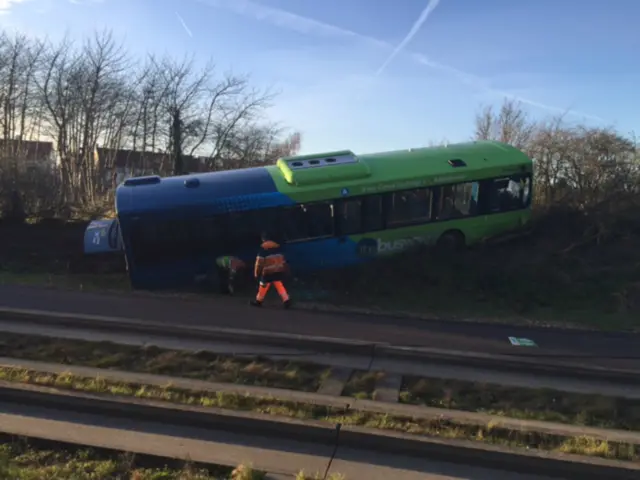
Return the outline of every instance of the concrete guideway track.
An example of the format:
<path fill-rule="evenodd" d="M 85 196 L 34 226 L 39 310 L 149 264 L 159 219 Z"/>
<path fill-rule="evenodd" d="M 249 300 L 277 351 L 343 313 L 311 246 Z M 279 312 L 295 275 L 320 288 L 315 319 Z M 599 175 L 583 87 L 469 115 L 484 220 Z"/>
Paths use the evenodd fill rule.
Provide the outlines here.
<path fill-rule="evenodd" d="M 317 336 L 386 343 L 399 346 L 447 349 L 459 351 L 518 356 L 548 356 L 564 359 L 577 359 L 580 363 L 610 368 L 640 369 L 640 334 L 568 330 L 480 323 L 421 320 L 398 317 L 355 314 L 336 314 L 318 313 L 301 310 L 282 311 L 276 308 L 268 307 L 258 310 L 245 305 L 236 299 L 180 299 L 141 295 L 94 294 L 52 289 L 16 286 L 0 286 L 0 305 L 4 307 L 127 318 L 173 325 L 196 326 L 210 326 L 292 334 Z M 523 337 L 533 340 L 538 348 L 513 347 L 507 337 Z"/>
<path fill-rule="evenodd" d="M 349 351 L 350 343 L 346 343 L 345 351 L 334 351 L 331 341 L 326 349 L 312 341 L 312 348 L 307 348 L 300 336 L 280 341 L 288 345 L 273 346 L 268 343 L 273 335 L 255 331 L 247 343 L 247 333 L 230 341 L 221 338 L 218 332 L 227 330 L 201 327 L 197 329 L 180 327 L 174 331 L 151 330 L 154 324 L 150 322 L 136 323 L 116 319 L 116 324 L 107 322 L 105 329 L 98 328 L 94 317 L 77 316 L 73 318 L 66 314 L 60 317 L 45 313 L 32 313 L 15 317 L 17 309 L 9 310 L 0 307 L 0 331 L 12 333 L 118 344 L 141 347 L 152 345 L 162 348 L 195 352 L 203 351 L 230 356 L 262 357 L 277 360 L 287 359 L 331 367 L 331 375 L 323 380 L 319 391 L 329 395 L 340 396 L 353 371 L 374 371 L 387 373 L 382 379 L 397 379 L 385 401 L 398 401 L 403 376 L 414 376 L 508 385 L 521 388 L 543 388 L 583 394 L 593 394 L 640 400 L 640 372 L 625 371 L 620 373 L 609 369 L 590 371 L 586 368 L 577 369 L 565 364 L 541 365 L 538 358 L 533 365 L 510 361 L 497 355 L 488 356 L 490 365 L 479 365 L 478 357 L 462 357 L 453 352 L 444 357 L 431 356 L 422 349 L 418 355 L 412 356 L 402 349 L 399 358 L 384 353 L 393 350 L 377 348 L 361 350 L 357 344 L 355 351 Z M 0 358 L 0 367 L 22 365 L 26 368 L 41 368 L 43 364 L 22 359 Z M 129 322 L 135 326 L 144 325 L 146 331 L 128 330 Z M 382 386 L 376 381 L 375 390 L 379 395 Z M 3 316 L 8 311 L 8 317 Z"/>
<path fill-rule="evenodd" d="M 189 458 L 193 461 L 231 466 L 246 463 L 269 472 L 268 479 L 279 480 L 292 479 L 297 472 L 302 470 L 311 475 L 324 472 L 331 459 L 332 446 L 292 441 L 281 441 L 253 435 L 218 432 L 203 429 L 170 427 L 134 420 L 110 419 L 106 422 L 102 417 L 98 416 L 4 404 L 0 401 L 0 424 L 8 433 L 62 442 L 87 445 L 97 448 L 118 449 L 140 454 L 182 459 Z M 405 457 L 401 455 L 385 455 L 342 447 L 337 450 L 328 473 L 342 473 L 347 479 L 390 480 L 547 480 L 547 477 L 520 474 L 450 463 Z"/>
<path fill-rule="evenodd" d="M 531 475 L 512 475 L 508 471 L 565 478 L 629 480 L 637 477 L 640 466 L 627 462 L 545 453 L 520 452 L 486 444 L 430 438 L 386 431 L 369 430 L 357 427 L 344 427 L 338 431 L 331 425 L 318 422 L 304 422 L 293 419 L 268 418 L 263 415 L 132 399 L 75 393 L 31 386 L 8 386 L 4 382 L 0 387 L 0 427 L 6 433 L 108 448 L 123 448 L 139 453 L 184 458 L 188 457 L 195 461 L 231 465 L 251 461 L 256 468 L 274 473 L 290 475 L 304 468 L 309 472 L 322 471 L 329 465 L 330 471 L 346 474 L 348 478 L 387 479 L 487 479 L 533 480 L 542 478 Z"/>

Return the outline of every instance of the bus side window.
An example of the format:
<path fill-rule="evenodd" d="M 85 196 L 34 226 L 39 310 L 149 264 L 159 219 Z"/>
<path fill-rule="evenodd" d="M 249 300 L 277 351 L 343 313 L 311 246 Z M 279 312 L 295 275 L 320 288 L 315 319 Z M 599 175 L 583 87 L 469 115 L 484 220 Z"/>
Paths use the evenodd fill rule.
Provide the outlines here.
<path fill-rule="evenodd" d="M 333 206 L 332 202 L 322 202 L 322 203 L 307 204 L 307 220 L 309 227 L 310 238 L 320 238 L 332 236 L 334 235 L 334 222 L 333 218 L 334 214 Z"/>
<path fill-rule="evenodd" d="M 387 195 L 388 206 L 387 215 L 387 225 L 391 227 L 396 227 L 408 224 L 425 223 L 430 220 L 432 199 L 431 190 L 424 188 L 419 189 L 396 192 Z"/>
<path fill-rule="evenodd" d="M 362 199 L 357 199 L 338 200 L 333 208 L 337 223 L 337 235 L 344 236 L 363 232 Z"/>
<path fill-rule="evenodd" d="M 252 248 L 256 249 L 259 244 L 259 239 L 256 234 L 257 228 L 254 219 L 255 211 L 242 211 L 238 212 L 230 212 L 227 216 L 227 224 L 226 249 L 230 252 Z"/>
<path fill-rule="evenodd" d="M 284 241 L 291 242 L 309 240 L 333 236 L 334 232 L 333 211 L 333 205 L 329 202 L 321 202 L 313 204 L 303 204 L 285 208 L 282 213 L 284 237 Z"/>
<path fill-rule="evenodd" d="M 191 250 L 194 255 L 219 254 L 224 248 L 224 236 L 225 228 L 221 223 L 223 219 L 222 216 L 208 217 L 195 219 L 189 222 L 190 229 L 190 234 Z"/>
<path fill-rule="evenodd" d="M 455 208 L 455 192 L 453 186 L 444 186 L 440 188 L 438 211 L 437 219 L 442 220 L 459 217 L 458 213 Z"/>
<path fill-rule="evenodd" d="M 262 232 L 266 232 L 272 236 L 274 241 L 278 242 L 282 242 L 282 231 L 281 218 L 282 214 L 280 208 L 277 207 L 273 208 L 269 208 L 256 210 L 254 219 L 255 221 L 256 245 L 260 243 L 260 235 Z"/>
<path fill-rule="evenodd" d="M 306 226 L 306 221 L 304 217 L 304 212 L 300 206 L 296 205 L 297 206 L 287 207 L 283 208 L 281 212 L 281 222 L 283 235 L 283 240 L 286 242 L 293 242 L 305 238 L 306 234 L 305 230 Z"/>
<path fill-rule="evenodd" d="M 477 214 L 477 201 L 479 188 L 476 182 L 459 184 L 446 186 L 441 187 L 439 199 L 439 212 L 437 216 L 439 220 L 453 219 Z"/>
<path fill-rule="evenodd" d="M 475 214 L 477 209 L 477 186 L 477 182 L 470 183 L 466 183 L 455 185 L 455 206 L 457 210 L 461 212 L 463 216 L 470 216 Z M 476 191 L 474 199 L 474 191 Z"/>
<path fill-rule="evenodd" d="M 491 181 L 489 200 L 489 211 L 494 213 L 511 211 L 522 208 L 526 205 L 523 200 L 524 186 L 521 182 L 522 178 L 518 176 L 509 177 L 494 179 Z"/>
<path fill-rule="evenodd" d="M 373 232 L 383 230 L 385 227 L 382 197 L 381 195 L 371 195 L 362 198 L 362 228 L 363 232 Z"/>
<path fill-rule="evenodd" d="M 137 265 L 144 265 L 152 262 L 157 257 L 157 253 L 155 251 L 157 247 L 156 234 L 153 224 L 139 220 L 134 220 L 131 226 L 131 233 L 130 238 L 133 260 Z"/>

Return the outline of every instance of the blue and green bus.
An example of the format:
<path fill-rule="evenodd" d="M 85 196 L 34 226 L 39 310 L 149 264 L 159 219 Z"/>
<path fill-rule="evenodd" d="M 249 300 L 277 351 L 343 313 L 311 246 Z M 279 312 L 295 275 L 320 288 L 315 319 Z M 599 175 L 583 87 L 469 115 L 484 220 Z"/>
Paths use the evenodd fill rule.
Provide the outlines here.
<path fill-rule="evenodd" d="M 116 219 L 93 221 L 85 233 L 85 253 L 94 253 L 124 250 L 133 288 L 170 288 L 188 285 L 211 268 L 217 255 L 235 255 L 251 262 L 260 243 L 259 233 L 266 230 L 277 236 L 292 267 L 297 271 L 342 267 L 397 253 L 418 245 L 471 245 L 524 227 L 531 219 L 533 162 L 522 152 L 512 146 L 492 141 L 477 141 L 444 146 L 359 155 L 348 150 L 278 159 L 276 165 L 163 178 L 152 176 L 127 179 L 116 191 Z"/>

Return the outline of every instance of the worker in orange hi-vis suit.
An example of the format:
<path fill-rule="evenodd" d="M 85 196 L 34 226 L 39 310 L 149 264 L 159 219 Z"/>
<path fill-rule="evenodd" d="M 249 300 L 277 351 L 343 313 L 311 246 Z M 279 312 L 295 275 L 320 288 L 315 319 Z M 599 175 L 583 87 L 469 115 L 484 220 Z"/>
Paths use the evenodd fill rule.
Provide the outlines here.
<path fill-rule="evenodd" d="M 259 280 L 259 287 L 256 299 L 251 301 L 251 305 L 258 307 L 261 306 L 264 299 L 272 284 L 274 285 L 282 301 L 285 308 L 290 308 L 291 302 L 288 293 L 283 283 L 287 270 L 287 264 L 279 244 L 271 240 L 267 234 L 261 234 L 262 243 L 256 259 L 254 273 L 255 278 Z"/>

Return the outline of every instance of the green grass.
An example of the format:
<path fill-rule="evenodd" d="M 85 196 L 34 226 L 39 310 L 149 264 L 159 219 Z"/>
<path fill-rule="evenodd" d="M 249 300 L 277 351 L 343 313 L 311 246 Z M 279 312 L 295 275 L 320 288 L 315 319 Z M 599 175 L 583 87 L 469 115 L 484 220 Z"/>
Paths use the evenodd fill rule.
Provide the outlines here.
<path fill-rule="evenodd" d="M 104 274 L 100 275 L 92 274 L 66 274 L 56 273 L 52 274 L 46 273 L 34 273 L 28 272 L 18 273 L 4 270 L 0 270 L 0 285 L 9 285 L 40 286 L 83 291 L 94 292 L 108 291 L 127 292 L 132 292 L 127 275 L 115 274 Z"/>
<path fill-rule="evenodd" d="M 516 430 L 489 424 L 485 426 L 469 425 L 439 418 L 420 419 L 393 415 L 279 400 L 274 398 L 216 392 L 201 392 L 175 388 L 171 386 L 163 387 L 112 381 L 101 378 L 90 378 L 64 374 L 59 375 L 22 369 L 0 368 L 0 380 L 60 388 L 74 391 L 107 394 L 125 397 L 143 398 L 180 404 L 219 408 L 238 411 L 247 411 L 282 417 L 323 421 L 328 423 L 359 426 L 374 429 L 388 430 L 426 436 L 468 440 L 518 448 L 571 453 L 632 461 L 638 461 L 640 453 L 640 446 L 602 441 L 587 437 L 572 437 L 541 432 Z"/>
<path fill-rule="evenodd" d="M 386 373 L 377 371 L 354 371 L 345 386 L 342 392 L 342 396 L 348 396 L 360 399 L 374 399 L 376 383 L 380 381 Z"/>
<path fill-rule="evenodd" d="M 433 407 L 485 413 L 514 418 L 546 421 L 603 428 L 610 428 L 633 431 L 640 431 L 640 400 L 557 391 L 549 389 L 533 389 L 448 379 L 425 378 L 406 376 L 400 394 L 400 402 L 405 403 Z"/>
<path fill-rule="evenodd" d="M 299 308 L 316 306 L 320 308 L 363 307 L 372 314 L 381 311 L 403 312 L 447 319 L 465 319 L 526 324 L 545 324 L 615 330 L 640 329 L 640 252 L 637 248 L 638 234 L 629 229 L 629 225 L 611 228 L 597 239 L 585 243 L 581 233 L 601 228 L 579 212 L 574 212 L 565 218 L 548 215 L 536 223 L 537 227 L 533 235 L 509 244 L 473 248 L 450 256 L 432 252 L 410 253 L 348 269 L 323 272 L 288 284 L 293 296 L 299 300 Z M 8 257 L 0 274 L 0 283 L 44 285 L 93 291 L 107 290 L 127 292 L 131 289 L 125 275 L 66 275 L 64 265 L 44 269 L 43 262 L 56 263 L 49 253 L 36 262 L 25 253 L 15 259 Z M 254 293 L 252 288 L 241 293 L 240 298 Z M 50 235 L 62 235 L 61 231 L 52 230 Z M 33 273 L 39 271 L 59 273 Z"/>
<path fill-rule="evenodd" d="M 308 474 L 302 471 L 296 475 L 295 480 L 347 480 L 345 476 L 339 473 L 329 474 L 325 479 L 324 474 L 317 472 L 313 475 Z"/>
<path fill-rule="evenodd" d="M 187 464 L 181 469 L 163 468 L 148 468 L 136 466 L 135 456 L 127 453 L 115 454 L 106 454 L 90 449 L 40 449 L 32 447 L 25 441 L 15 441 L 0 444 L 0 478 L 10 480 L 56 480 L 61 479 L 88 480 L 259 480 L 265 476 L 255 476 L 233 477 L 233 469 L 225 467 L 197 469 Z"/>
<path fill-rule="evenodd" d="M 274 387 L 300 391 L 316 392 L 323 379 L 329 375 L 332 370 L 328 367 L 309 363 L 261 358 L 236 357 L 203 351 L 195 352 L 168 349 L 151 346 L 143 347 L 124 345 L 108 342 L 93 342 L 81 340 L 53 338 L 42 336 L 3 333 L 0 339 L 0 356 L 28 360 L 70 364 L 84 366 L 173 376 L 217 382 Z"/>
<path fill-rule="evenodd" d="M 412 252 L 337 272 L 322 272 L 307 282 L 307 289 L 329 290 L 332 303 L 366 306 L 373 310 L 399 310 L 449 318 L 470 318 L 490 321 L 568 325 L 605 329 L 637 329 L 640 325 L 640 252 L 637 248 L 639 237 L 637 230 L 630 230 L 630 225 L 620 225 L 618 229 L 612 228 L 587 242 L 581 232 L 601 229 L 602 225 L 593 225 L 593 220 L 579 212 L 561 213 L 541 216 L 534 222 L 536 228 L 532 235 L 510 243 L 477 247 L 449 255 L 444 255 L 434 251 Z"/>
<path fill-rule="evenodd" d="M 233 357 L 203 351 L 195 352 L 167 349 L 152 346 L 140 347 L 104 342 L 54 338 L 42 336 L 5 333 L 0 340 L 0 356 L 20 359 L 94 367 L 234 384 L 266 386 L 314 393 L 331 371 L 330 367 L 296 361 Z M 514 418 L 549 421 L 569 424 L 628 430 L 640 430 L 640 401 L 629 399 L 556 391 L 549 389 L 533 389 L 459 380 L 404 376 L 399 401 L 411 404 L 501 415 Z M 386 373 L 375 371 L 354 371 L 341 394 L 361 399 L 375 399 L 376 385 Z"/>

